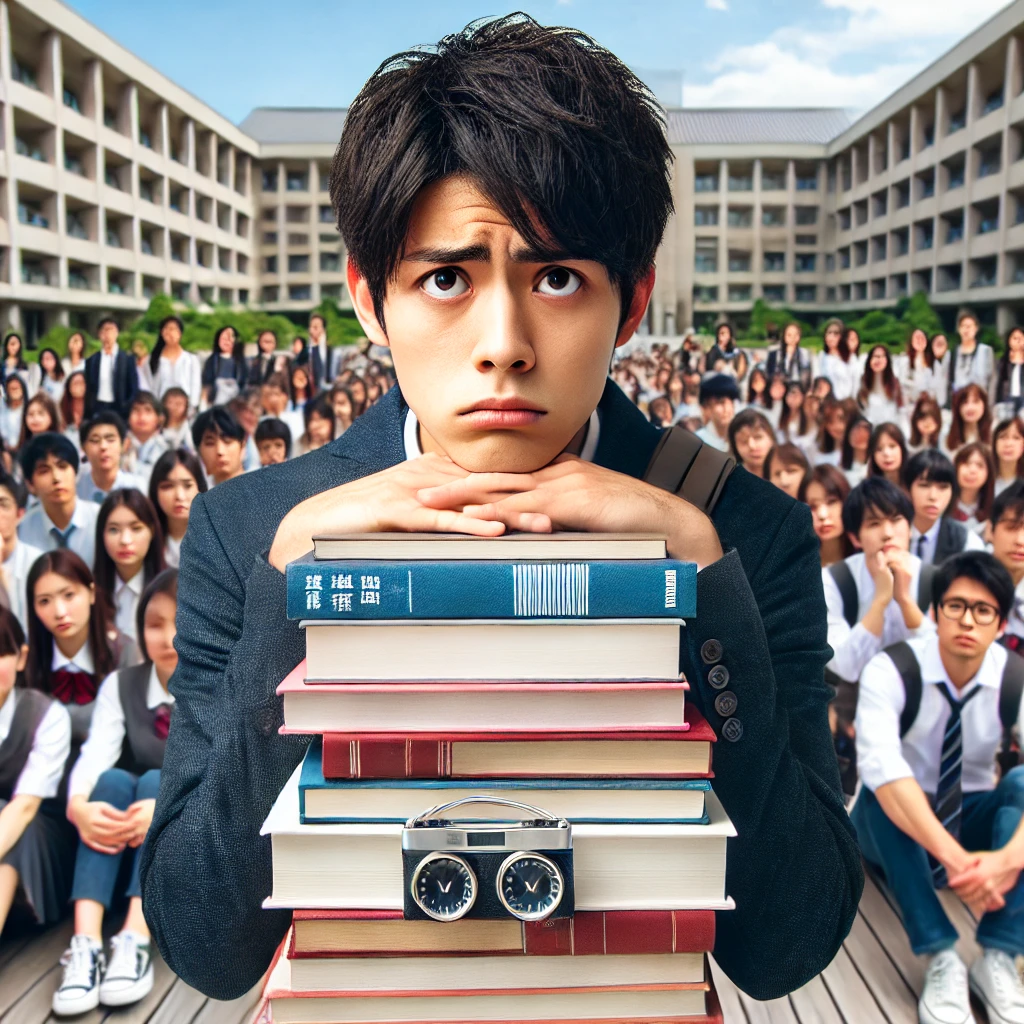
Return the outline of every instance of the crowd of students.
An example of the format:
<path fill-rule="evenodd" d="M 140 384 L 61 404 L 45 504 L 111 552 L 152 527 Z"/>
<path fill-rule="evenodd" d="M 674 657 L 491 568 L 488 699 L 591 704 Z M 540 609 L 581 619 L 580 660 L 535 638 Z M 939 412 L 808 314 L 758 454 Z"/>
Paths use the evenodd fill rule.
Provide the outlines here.
<path fill-rule="evenodd" d="M 206 360 L 180 347 L 184 325 L 176 316 L 162 321 L 153 353 L 129 354 L 118 345 L 118 323 L 106 318 L 98 326 L 100 349 L 87 356 L 84 336 L 71 334 L 64 360 L 48 347 L 28 366 L 17 333 L 4 339 L 0 423 L 0 932 L 12 910 L 38 925 L 57 921 L 74 904 L 74 930 L 52 1006 L 58 1016 L 135 1003 L 152 989 L 153 970 L 139 887 L 138 852 L 152 819 L 173 698 L 167 686 L 178 662 L 174 642 L 178 557 L 195 495 L 225 481 L 322 446 L 342 433 L 395 382 L 390 366 L 355 347 L 328 347 L 323 317 L 312 315 L 308 334 L 282 353 L 271 330 L 245 340 L 229 325 L 216 331 Z M 102 937 L 104 914 L 127 897 L 127 915 L 105 952 Z M 256 355 L 246 359 L 245 342 L 255 342 Z"/>

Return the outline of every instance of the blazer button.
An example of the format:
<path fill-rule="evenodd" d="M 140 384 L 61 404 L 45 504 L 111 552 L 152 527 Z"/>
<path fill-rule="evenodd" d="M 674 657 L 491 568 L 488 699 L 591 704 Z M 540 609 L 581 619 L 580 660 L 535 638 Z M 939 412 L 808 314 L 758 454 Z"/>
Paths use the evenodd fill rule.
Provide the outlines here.
<path fill-rule="evenodd" d="M 724 665 L 716 665 L 708 672 L 708 682 L 713 689 L 718 690 L 722 689 L 729 683 L 730 675 L 729 671 Z"/>
<path fill-rule="evenodd" d="M 723 724 L 721 731 L 722 736 L 727 740 L 731 742 L 736 742 L 742 737 L 743 731 L 743 727 L 741 721 L 735 718 L 728 718 Z"/>
<path fill-rule="evenodd" d="M 726 718 L 734 714 L 738 705 L 738 701 L 735 695 L 732 691 L 724 691 L 717 696 L 714 703 L 716 710 L 721 717 Z"/>
<path fill-rule="evenodd" d="M 713 638 L 705 642 L 701 648 L 701 658 L 705 664 L 711 665 L 721 661 L 723 653 L 723 648 L 721 643 Z"/>

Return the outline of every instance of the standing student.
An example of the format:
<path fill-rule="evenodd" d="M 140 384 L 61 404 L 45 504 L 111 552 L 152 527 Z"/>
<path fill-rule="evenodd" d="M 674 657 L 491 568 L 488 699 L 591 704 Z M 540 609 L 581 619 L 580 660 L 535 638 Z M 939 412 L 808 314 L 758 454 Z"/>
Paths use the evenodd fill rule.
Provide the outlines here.
<path fill-rule="evenodd" d="M 233 326 L 225 325 L 218 329 L 213 336 L 211 354 L 202 368 L 201 379 L 203 396 L 208 406 L 223 405 L 238 395 L 247 375 L 247 366 L 244 354 L 244 346 Z"/>
<path fill-rule="evenodd" d="M 910 458 L 903 470 L 903 485 L 910 495 L 914 513 L 911 529 L 910 551 L 926 564 L 940 564 L 948 558 L 965 550 L 982 550 L 984 545 L 979 536 L 948 514 L 958 490 L 955 467 L 945 454 L 935 449 L 925 449 Z"/>
<path fill-rule="evenodd" d="M 292 443 L 291 434 L 287 424 L 283 421 L 272 417 L 268 417 L 261 420 L 257 426 L 254 436 L 259 453 L 261 467 L 283 463 L 291 457 L 291 449 Z"/>
<path fill-rule="evenodd" d="M 716 327 L 716 341 L 707 355 L 705 365 L 708 372 L 722 372 L 728 373 L 733 372 L 733 364 L 739 350 L 736 345 L 733 325 L 727 321 L 723 321 Z"/>
<path fill-rule="evenodd" d="M 755 408 L 748 407 L 736 415 L 729 424 L 729 438 L 730 452 L 740 466 L 757 477 L 764 478 L 765 461 L 774 443 L 774 429 L 766 416 Z"/>
<path fill-rule="evenodd" d="M 776 429 L 780 421 L 784 406 L 784 401 L 787 390 L 787 381 L 781 373 L 776 373 L 770 378 L 768 386 L 765 410 L 767 415 L 772 422 Z"/>
<path fill-rule="evenodd" d="M 1007 334 L 1004 351 L 998 364 L 993 395 L 993 404 L 1006 403 L 1011 407 L 1014 414 L 1018 413 L 1024 404 L 1024 328 L 1015 325 Z"/>
<path fill-rule="evenodd" d="M 196 455 L 190 449 L 178 448 L 164 453 L 157 462 L 150 479 L 149 496 L 156 512 L 161 534 L 164 539 L 164 562 L 170 567 L 176 568 L 180 560 L 180 547 L 188 526 L 189 516 L 194 498 L 208 489 L 206 478 L 202 465 Z"/>
<path fill-rule="evenodd" d="M 5 383 L 10 376 L 18 375 L 27 390 L 29 383 L 29 368 L 23 357 L 23 342 L 21 336 L 15 332 L 11 332 L 6 335 L 4 342 L 3 379 Z"/>
<path fill-rule="evenodd" d="M 953 355 L 952 362 L 951 391 L 954 396 L 961 389 L 972 383 L 980 387 L 987 396 L 992 388 L 994 378 L 995 366 L 994 354 L 990 346 L 978 341 L 979 323 L 974 314 L 969 312 L 962 312 L 958 318 L 957 327 L 959 342 Z"/>
<path fill-rule="evenodd" d="M 322 315 L 314 312 L 310 315 L 308 323 L 309 333 L 309 364 L 314 380 L 316 391 L 322 391 L 329 388 L 337 372 L 336 358 L 339 354 L 337 348 L 329 346 L 326 331 L 326 322 Z"/>
<path fill-rule="evenodd" d="M 280 370 L 280 365 L 286 358 L 277 354 L 278 340 L 276 333 L 268 328 L 260 331 L 257 337 L 257 355 L 250 361 L 248 380 L 250 386 L 260 387 L 271 375 Z"/>
<path fill-rule="evenodd" d="M 952 368 L 952 354 L 946 333 L 939 332 L 930 339 L 933 361 L 932 368 L 935 398 L 942 408 L 949 408 L 950 387 Z"/>
<path fill-rule="evenodd" d="M 987 520 L 994 496 L 995 469 L 990 450 L 987 445 L 975 442 L 964 446 L 957 451 L 954 461 L 957 477 L 958 494 L 951 513 L 955 520 L 962 523 L 970 530 L 979 530 Z"/>
<path fill-rule="evenodd" d="M 3 387 L 5 401 L 0 407 L 0 438 L 10 448 L 16 451 L 21 437 L 25 407 L 26 386 L 22 377 L 16 374 L 11 374 L 4 381 Z"/>
<path fill-rule="evenodd" d="M 891 358 L 888 348 L 883 345 L 874 345 L 870 351 L 857 396 L 858 404 L 870 422 L 875 425 L 885 422 L 894 422 L 899 419 L 903 401 L 901 387 L 893 371 Z"/>
<path fill-rule="evenodd" d="M 157 399 L 162 400 L 170 388 L 180 388 L 187 395 L 189 410 L 193 415 L 198 409 L 202 395 L 202 370 L 198 356 L 184 349 L 181 344 L 184 330 L 184 325 L 180 318 L 172 315 L 164 318 L 159 325 L 157 342 L 148 358 L 149 389 Z"/>
<path fill-rule="evenodd" d="M 25 486 L 5 470 L 0 469 L 0 540 L 2 544 L 2 563 L 0 567 L 0 579 L 7 594 L 10 608 L 23 629 L 27 629 L 27 611 L 26 588 L 28 573 L 34 561 L 42 554 L 41 550 L 19 539 L 18 526 L 24 517 L 27 497 Z"/>
<path fill-rule="evenodd" d="M 125 452 L 122 458 L 122 466 L 136 477 L 140 484 L 148 485 L 149 476 L 156 461 L 170 445 L 163 433 L 164 411 L 159 400 L 150 392 L 139 392 L 133 402 L 129 413 Z"/>
<path fill-rule="evenodd" d="M 739 392 L 734 378 L 726 374 L 715 374 L 702 380 L 700 391 L 700 403 L 705 424 L 696 434 L 702 441 L 722 451 L 727 451 L 729 447 L 729 425 L 735 413 L 735 404 L 739 397 Z"/>
<path fill-rule="evenodd" d="M 82 445 L 88 464 L 78 477 L 77 490 L 79 497 L 100 504 L 112 490 L 123 488 L 140 488 L 140 482 L 137 476 L 121 468 L 121 460 L 126 448 L 127 430 L 125 422 L 117 413 L 110 411 L 100 411 L 85 424 L 82 431 Z"/>
<path fill-rule="evenodd" d="M 118 325 L 112 318 L 106 317 L 99 322 L 98 333 L 101 343 L 101 350 L 92 354 L 85 362 L 86 394 L 85 417 L 91 419 L 98 411 L 114 412 L 123 418 L 127 416 L 131 401 L 139 389 L 137 368 L 135 358 L 118 346 Z"/>
<path fill-rule="evenodd" d="M 1020 481 L 998 494 L 993 503 L 991 517 L 992 554 L 1009 572 L 1015 588 L 1014 601 L 1001 642 L 1011 650 L 1024 654 L 1024 481 Z"/>
<path fill-rule="evenodd" d="M 821 566 L 825 567 L 854 554 L 854 548 L 843 527 L 842 514 L 843 505 L 850 492 L 850 486 L 842 472 L 832 465 L 820 465 L 814 467 L 802 482 L 797 499 L 806 503 L 811 511 L 814 530 L 819 542 Z"/>
<path fill-rule="evenodd" d="M 152 822 L 174 699 L 168 685 L 178 660 L 174 646 L 178 571 L 171 569 L 161 573 L 148 585 L 138 606 L 137 627 L 144 662 L 107 676 L 100 687 L 88 738 L 71 772 L 68 789 L 67 816 L 78 831 L 79 839 L 71 897 L 74 904 L 74 932 L 64 959 L 63 979 L 53 998 L 53 1012 L 61 1016 L 81 1013 L 99 1006 L 116 1007 L 135 1004 L 152 990 L 153 976 L 149 928 L 143 915 L 139 874 L 139 852 Z M 122 862 L 127 856 L 132 864 L 127 890 L 128 908 L 122 928 L 110 939 L 109 956 L 103 953 L 102 928 L 105 915 L 112 908 Z"/>
<path fill-rule="evenodd" d="M 854 328 L 848 327 L 844 333 L 841 345 L 841 353 L 846 353 L 851 374 L 853 378 L 850 395 L 848 397 L 855 398 L 866 366 L 867 354 L 862 348 L 860 333 Z"/>
<path fill-rule="evenodd" d="M 1024 663 L 994 641 L 1005 626 L 1013 601 L 1013 584 L 1007 571 L 987 552 L 965 552 L 944 563 L 935 574 L 932 592 L 937 631 L 880 652 L 862 671 L 856 725 L 857 756 L 864 787 L 851 813 L 865 857 L 886 879 L 914 954 L 929 957 L 918 1013 L 922 1022 L 973 1021 L 969 990 L 978 995 L 993 1023 L 1024 1020 L 1024 990 L 1013 959 L 1024 952 L 1024 767 L 1005 768 L 999 781 L 994 767 L 1006 733 L 1023 719 L 1018 688 L 1007 716 L 1000 710 L 1008 679 L 1024 678 Z M 979 919 L 975 937 L 982 953 L 967 970 L 955 948 L 960 938 L 937 895 L 944 886 L 956 893 Z"/>
<path fill-rule="evenodd" d="M 766 357 L 766 371 L 769 378 L 780 373 L 786 381 L 798 380 L 805 388 L 809 388 L 811 381 L 811 361 L 809 352 L 801 346 L 801 330 L 798 324 L 791 322 L 784 326 L 781 343 L 776 347 L 770 348 Z"/>
<path fill-rule="evenodd" d="M 65 370 L 55 350 L 48 347 L 40 351 L 38 363 L 34 364 L 37 371 L 33 376 L 32 389 L 43 391 L 51 397 L 56 404 L 60 402 L 64 392 Z"/>
<path fill-rule="evenodd" d="M 1002 421 L 996 426 L 992 434 L 992 447 L 996 471 L 994 489 L 996 495 L 1024 477 L 1024 425 L 1018 417 Z"/>
<path fill-rule="evenodd" d="M 841 320 L 831 318 L 824 326 L 822 351 L 815 361 L 814 372 L 816 379 L 825 379 L 829 382 L 831 392 L 835 394 L 837 380 L 845 383 L 848 377 L 847 365 L 840 354 L 843 332 L 845 328 Z"/>
<path fill-rule="evenodd" d="M 858 354 L 859 336 L 853 328 L 844 328 L 841 332 L 834 352 L 829 352 L 827 361 L 823 358 L 820 372 L 827 375 L 832 385 L 832 392 L 835 398 L 840 401 L 855 397 L 860 382 L 862 367 Z"/>
<path fill-rule="evenodd" d="M 102 504 L 97 521 L 95 581 L 99 591 L 104 594 L 115 612 L 115 625 L 125 635 L 138 642 L 136 632 L 136 612 L 139 600 L 145 587 L 164 569 L 163 540 L 156 512 L 149 499 L 137 489 L 114 490 Z"/>
<path fill-rule="evenodd" d="M 17 530 L 21 540 L 45 552 L 66 548 L 77 554 L 88 567 L 94 560 L 95 525 L 100 505 L 92 501 L 79 498 L 76 489 L 76 477 L 78 469 L 78 453 L 71 441 L 63 435 L 51 433 L 34 437 L 21 454 L 20 461 L 26 485 L 39 500 L 39 504 L 26 513 Z"/>
<path fill-rule="evenodd" d="M 244 430 L 230 411 L 222 406 L 215 406 L 199 415 L 192 426 L 192 435 L 196 450 L 203 464 L 211 486 L 225 482 L 243 474 L 243 458 L 246 436 Z"/>
<path fill-rule="evenodd" d="M 894 422 L 884 422 L 875 427 L 871 435 L 868 448 L 868 476 L 881 476 L 898 486 L 902 486 L 901 472 L 908 459 L 906 442 L 902 431 Z"/>
<path fill-rule="evenodd" d="M 793 499 L 797 499 L 801 489 L 810 472 L 810 465 L 804 452 L 799 446 L 789 443 L 782 443 L 772 448 L 767 457 L 764 469 L 765 478 Z"/>
<path fill-rule="evenodd" d="M 898 354 L 893 361 L 894 371 L 901 387 L 904 400 L 907 404 L 915 403 L 924 395 L 934 396 L 935 387 L 932 369 L 934 359 L 927 334 L 921 328 L 912 328 L 909 334 L 905 352 Z"/>
<path fill-rule="evenodd" d="M 68 337 L 66 345 L 67 354 L 62 361 L 62 366 L 67 378 L 76 373 L 84 373 L 85 365 L 85 339 L 81 332 L 75 331 Z"/>
<path fill-rule="evenodd" d="M 945 442 L 945 448 L 952 457 L 963 445 L 978 442 L 989 445 L 991 436 L 991 413 L 986 391 L 975 383 L 969 383 L 955 393 L 952 400 L 952 415 L 949 429 Z"/>
<path fill-rule="evenodd" d="M 929 394 L 923 394 L 917 399 L 910 420 L 910 428 L 909 451 L 915 452 L 928 448 L 936 449 L 940 446 L 942 429 L 942 412 L 937 400 Z"/>
<path fill-rule="evenodd" d="M 46 391 L 34 395 L 25 405 L 21 433 L 16 446 L 18 451 L 22 450 L 32 437 L 45 432 L 62 432 L 64 427 L 59 410 L 53 399 Z"/>
<path fill-rule="evenodd" d="M 192 447 L 191 426 L 189 419 L 189 402 L 187 394 L 181 388 L 171 387 L 163 395 L 164 423 L 160 433 L 166 443 L 166 449 L 173 449 L 181 447 Z"/>
<path fill-rule="evenodd" d="M 84 373 L 80 371 L 75 371 L 67 378 L 65 390 L 60 407 L 64 427 L 64 435 L 70 439 L 81 455 L 81 440 L 80 433 L 81 427 L 85 421 L 86 385 Z"/>
<path fill-rule="evenodd" d="M 74 836 L 56 800 L 71 747 L 71 722 L 64 706 L 39 691 L 19 685 L 29 652 L 22 627 L 10 610 L 0 607 L 0 933 L 20 888 L 37 925 L 55 924 L 63 916 L 70 891 L 73 863 Z"/>
<path fill-rule="evenodd" d="M 868 453 L 873 429 L 868 419 L 859 413 L 856 413 L 847 420 L 841 452 L 840 465 L 852 487 L 856 486 L 868 475 Z"/>

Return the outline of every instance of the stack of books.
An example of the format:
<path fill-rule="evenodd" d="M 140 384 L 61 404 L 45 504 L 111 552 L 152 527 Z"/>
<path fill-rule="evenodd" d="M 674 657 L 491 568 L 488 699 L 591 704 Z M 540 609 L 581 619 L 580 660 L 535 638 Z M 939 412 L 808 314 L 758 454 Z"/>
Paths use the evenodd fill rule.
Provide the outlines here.
<path fill-rule="evenodd" d="M 663 536 L 564 534 L 472 538 L 459 535 L 378 534 L 315 539 L 315 552 L 287 567 L 288 616 L 305 624 L 307 657 L 281 684 L 285 731 L 317 735 L 262 827 L 273 839 L 273 891 L 264 906 L 293 910 L 293 923 L 273 966 L 265 992 L 264 1019 L 282 1022 L 721 1021 L 706 958 L 714 945 L 715 911 L 733 907 L 725 891 L 726 845 L 735 831 L 711 787 L 712 730 L 685 698 L 687 684 L 679 675 L 680 624 L 696 612 L 696 566 L 667 558 Z M 401 839 L 406 822 L 430 808 L 484 795 L 534 806 L 572 825 L 573 914 L 534 920 L 466 917 L 446 921 L 409 918 Z M 471 804 L 479 820 L 494 819 L 493 807 Z"/>

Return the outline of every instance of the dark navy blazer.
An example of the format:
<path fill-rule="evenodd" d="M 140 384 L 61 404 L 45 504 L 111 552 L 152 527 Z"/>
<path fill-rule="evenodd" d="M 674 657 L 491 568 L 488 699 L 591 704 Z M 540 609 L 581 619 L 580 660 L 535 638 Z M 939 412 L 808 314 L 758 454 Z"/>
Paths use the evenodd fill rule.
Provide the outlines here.
<path fill-rule="evenodd" d="M 309 738 L 279 735 L 283 708 L 274 688 L 304 656 L 304 637 L 296 622 L 287 620 L 285 577 L 266 561 L 279 521 L 299 502 L 317 493 L 394 465 L 404 459 L 402 428 L 406 407 L 395 387 L 336 441 L 302 458 L 240 477 L 195 498 L 181 555 L 176 646 L 181 660 L 170 686 L 177 700 L 163 767 L 159 800 L 141 860 L 144 911 L 163 956 L 177 975 L 206 994 L 223 999 L 237 997 L 260 980 L 289 924 L 290 912 L 260 909 L 272 886 L 271 842 L 258 832 L 275 799 L 304 754 Z M 803 984 L 830 963 L 854 920 L 864 880 L 854 832 L 846 814 L 827 721 L 826 618 L 817 544 L 808 508 L 740 469 L 731 476 L 713 516 L 726 554 L 698 574 L 697 615 L 684 629 L 681 666 L 692 686 L 689 695 L 720 736 L 714 751 L 714 788 L 739 831 L 728 847 L 727 888 L 737 909 L 718 913 L 715 957 L 733 981 L 757 999 L 775 998 Z M 596 463 L 641 478 L 660 434 L 610 381 L 600 402 L 601 428 Z M 743 735 L 725 740 L 700 651 L 708 640 L 719 641 Z"/>

